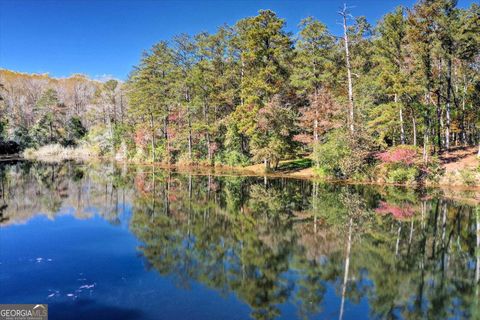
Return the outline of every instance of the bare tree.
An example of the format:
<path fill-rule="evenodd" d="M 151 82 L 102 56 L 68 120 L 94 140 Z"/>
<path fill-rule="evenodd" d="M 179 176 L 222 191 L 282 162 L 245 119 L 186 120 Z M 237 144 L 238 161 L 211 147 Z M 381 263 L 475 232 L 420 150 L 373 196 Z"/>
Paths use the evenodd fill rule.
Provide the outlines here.
<path fill-rule="evenodd" d="M 342 16 L 343 21 L 344 37 L 343 36 L 344 41 L 346 60 L 347 73 L 348 87 L 349 111 L 349 124 L 350 132 L 354 134 L 354 103 L 353 90 L 352 75 L 350 59 L 349 46 L 349 41 L 347 29 L 347 18 L 351 16 L 345 3 L 343 7 L 338 13 Z"/>

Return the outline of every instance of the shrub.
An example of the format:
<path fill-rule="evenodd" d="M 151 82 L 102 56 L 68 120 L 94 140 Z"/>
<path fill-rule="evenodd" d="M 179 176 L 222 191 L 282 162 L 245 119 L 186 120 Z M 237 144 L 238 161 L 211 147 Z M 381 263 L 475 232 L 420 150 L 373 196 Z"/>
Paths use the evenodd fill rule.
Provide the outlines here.
<path fill-rule="evenodd" d="M 403 145 L 399 145 L 401 146 L 394 147 L 384 152 L 379 153 L 376 157 L 383 163 L 390 164 L 394 164 L 408 166 L 414 165 L 418 159 L 418 148 L 413 146 Z"/>
<path fill-rule="evenodd" d="M 80 118 L 77 116 L 72 116 L 67 123 L 66 129 L 66 133 L 67 135 L 62 144 L 65 146 L 73 146 L 77 145 L 78 141 L 86 135 L 87 131 L 85 127 L 83 125 Z"/>
<path fill-rule="evenodd" d="M 370 150 L 375 149 L 375 146 L 368 142 L 370 140 L 360 131 L 353 136 L 343 130 L 334 130 L 328 134 L 326 143 L 314 145 L 314 152 L 313 157 L 317 164 L 316 172 L 326 176 L 344 179 L 355 176 L 359 177 L 363 176 L 373 161 Z"/>
<path fill-rule="evenodd" d="M 411 184 L 415 183 L 419 175 L 419 169 L 415 167 L 403 168 L 405 167 L 398 167 L 388 172 L 387 181 L 387 182 L 392 183 L 398 183 Z"/>
<path fill-rule="evenodd" d="M 230 166 L 244 166 L 249 164 L 249 160 L 248 157 L 239 151 L 235 150 L 228 150 L 230 151 L 226 151 L 219 153 L 216 157 L 216 162 Z"/>
<path fill-rule="evenodd" d="M 377 177 L 381 180 L 391 183 L 413 184 L 419 181 L 427 179 L 434 180 L 438 179 L 441 171 L 441 167 L 437 158 L 432 158 L 428 163 L 424 163 L 421 154 L 421 150 L 417 147 L 405 145 L 401 145 L 389 149 L 376 155 L 376 159 L 380 161 L 376 169 Z"/>
<path fill-rule="evenodd" d="M 343 136 L 332 135 L 324 144 L 317 144 L 314 148 L 314 158 L 318 165 L 317 171 L 325 177 L 330 176 L 339 178 L 347 175 L 346 171 L 344 167 L 344 159 L 348 158 L 351 154 L 351 150 L 349 148 L 347 143 Z"/>
<path fill-rule="evenodd" d="M 470 186 L 474 186 L 478 184 L 478 180 L 477 175 L 474 171 L 467 169 L 462 169 L 464 170 L 459 170 L 459 173 L 462 180 L 465 185 Z"/>
<path fill-rule="evenodd" d="M 94 151 L 101 156 L 112 154 L 112 146 L 110 134 L 107 128 L 102 126 L 98 126 L 92 128 L 88 133 L 86 140 L 91 146 Z"/>
<path fill-rule="evenodd" d="M 22 126 L 20 126 L 15 129 L 13 136 L 14 134 L 13 140 L 19 144 L 21 149 L 23 150 L 27 148 L 32 148 L 36 146 L 38 146 L 37 145 L 33 139 L 32 136 L 27 128 Z"/>

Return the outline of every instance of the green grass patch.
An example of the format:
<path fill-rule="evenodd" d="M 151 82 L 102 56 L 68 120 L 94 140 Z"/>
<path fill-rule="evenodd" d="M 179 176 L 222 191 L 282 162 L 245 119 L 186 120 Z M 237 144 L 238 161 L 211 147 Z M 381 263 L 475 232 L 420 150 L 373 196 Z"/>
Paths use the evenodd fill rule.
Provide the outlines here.
<path fill-rule="evenodd" d="M 297 159 L 283 162 L 279 164 L 278 171 L 296 171 L 312 167 L 313 163 L 312 159 L 306 158 L 300 158 L 302 159 Z"/>

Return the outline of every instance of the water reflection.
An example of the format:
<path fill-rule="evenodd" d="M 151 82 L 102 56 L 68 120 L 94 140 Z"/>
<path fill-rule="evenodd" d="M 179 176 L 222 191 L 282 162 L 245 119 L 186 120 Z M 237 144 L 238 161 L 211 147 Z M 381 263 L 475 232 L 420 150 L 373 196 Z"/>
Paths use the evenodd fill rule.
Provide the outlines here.
<path fill-rule="evenodd" d="M 391 188 L 328 185 L 302 180 L 224 177 L 179 174 L 150 167 L 102 165 L 85 167 L 68 163 L 60 166 L 21 163 L 1 168 L 2 212 L 2 226 L 26 222 L 40 211 L 51 218 L 68 213 L 84 219 L 96 214 L 113 223 L 120 223 L 121 206 L 128 203 L 133 207 L 128 222 L 129 230 L 142 242 L 138 249 L 150 268 L 162 275 L 173 276 L 182 290 L 188 290 L 197 282 L 224 294 L 234 293 L 239 300 L 250 307 L 252 319 L 269 319 L 284 316 L 285 305 L 293 306 L 297 318 L 344 318 L 349 305 L 366 304 L 365 314 L 356 314 L 355 318 L 429 319 L 472 318 L 480 317 L 479 294 L 480 262 L 480 209 L 471 201 L 451 201 L 439 190 L 406 190 Z"/>

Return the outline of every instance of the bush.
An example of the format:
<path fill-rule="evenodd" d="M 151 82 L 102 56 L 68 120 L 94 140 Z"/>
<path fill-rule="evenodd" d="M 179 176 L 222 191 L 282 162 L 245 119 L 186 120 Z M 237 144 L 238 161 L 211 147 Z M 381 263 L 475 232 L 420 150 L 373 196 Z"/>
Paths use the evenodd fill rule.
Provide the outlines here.
<path fill-rule="evenodd" d="M 226 151 L 219 153 L 216 157 L 216 162 L 230 166 L 245 166 L 249 164 L 249 159 L 247 156 L 236 150 L 229 150 L 231 151 Z"/>
<path fill-rule="evenodd" d="M 412 184 L 421 181 L 429 180 L 434 181 L 438 181 L 443 170 L 437 157 L 431 157 L 428 163 L 425 163 L 422 158 L 421 149 L 415 146 L 401 145 L 389 149 L 376 155 L 376 159 L 380 161 L 376 168 L 376 177 L 381 180 L 391 183 L 395 183 Z"/>
<path fill-rule="evenodd" d="M 63 142 L 62 144 L 65 146 L 73 146 L 77 145 L 78 141 L 84 137 L 87 133 L 86 129 L 83 125 L 80 118 L 76 116 L 72 116 L 67 123 L 66 130 L 66 137 Z"/>
<path fill-rule="evenodd" d="M 346 171 L 343 165 L 345 159 L 351 155 L 351 151 L 343 136 L 332 135 L 324 144 L 318 144 L 314 146 L 314 159 L 319 167 L 315 170 L 324 177 L 336 177 L 338 178 L 346 176 Z"/>
<path fill-rule="evenodd" d="M 19 144 L 21 150 L 23 150 L 27 148 L 31 148 L 36 146 L 37 145 L 34 141 L 27 128 L 22 126 L 16 128 L 14 132 L 14 136 L 13 140 Z"/>
<path fill-rule="evenodd" d="M 365 137 L 362 132 L 356 132 L 354 136 L 349 133 L 342 130 L 334 130 L 328 135 L 325 143 L 314 146 L 314 152 L 313 157 L 317 164 L 316 173 L 328 177 L 332 177 L 342 179 L 350 178 L 354 176 L 363 176 L 373 162 L 370 150 L 376 148 L 368 142 L 368 137 Z"/>
<path fill-rule="evenodd" d="M 99 154 L 101 156 L 112 155 L 112 146 L 110 134 L 107 128 L 102 126 L 98 126 L 91 129 L 88 133 L 86 139 L 91 146 L 95 153 Z"/>
<path fill-rule="evenodd" d="M 403 167 L 398 167 L 388 172 L 387 181 L 387 182 L 392 183 L 398 183 L 411 184 L 415 183 L 419 175 L 419 169 L 415 167 L 411 167 L 407 168 Z"/>
<path fill-rule="evenodd" d="M 479 183 L 476 172 L 468 169 L 462 169 L 464 170 L 459 170 L 459 173 L 462 180 L 465 185 L 470 186 L 474 186 L 478 184 Z"/>
<path fill-rule="evenodd" d="M 399 145 L 401 146 L 394 147 L 386 151 L 380 153 L 376 156 L 382 163 L 391 164 L 395 164 L 399 165 L 410 166 L 416 163 L 418 159 L 419 149 L 413 146 L 403 145 Z"/>

